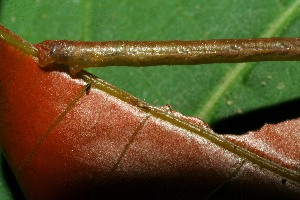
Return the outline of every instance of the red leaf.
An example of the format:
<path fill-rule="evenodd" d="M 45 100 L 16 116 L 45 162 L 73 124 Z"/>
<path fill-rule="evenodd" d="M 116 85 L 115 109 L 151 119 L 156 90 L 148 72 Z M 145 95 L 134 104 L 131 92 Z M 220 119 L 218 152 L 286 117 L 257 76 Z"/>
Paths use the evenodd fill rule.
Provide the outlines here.
<path fill-rule="evenodd" d="M 299 173 L 300 155 L 300 119 L 294 120 L 275 125 L 267 125 L 259 131 L 240 136 L 217 136 L 199 118 L 185 117 L 167 107 L 156 108 L 142 102 L 109 84 L 86 73 L 73 77 L 61 70 L 44 71 L 38 66 L 36 58 L 25 53 L 19 47 L 15 47 L 10 43 L 0 39 L 0 70 L 1 132 L 0 145 L 27 199 L 55 199 L 142 198 L 188 199 L 192 198 L 239 199 L 266 198 L 300 198 L 300 177 Z M 86 91 L 87 83 L 91 83 L 91 91 Z"/>

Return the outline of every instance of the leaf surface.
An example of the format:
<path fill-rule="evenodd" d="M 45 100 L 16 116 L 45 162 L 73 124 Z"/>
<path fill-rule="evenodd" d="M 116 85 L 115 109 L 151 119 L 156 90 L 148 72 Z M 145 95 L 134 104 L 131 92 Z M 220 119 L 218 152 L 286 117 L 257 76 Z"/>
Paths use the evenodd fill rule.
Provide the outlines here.
<path fill-rule="evenodd" d="M 107 40 L 119 39 L 138 40 L 195 39 L 273 36 L 298 36 L 298 1 L 253 1 L 248 2 L 216 1 L 174 1 L 170 2 L 152 1 L 147 1 L 143 3 L 124 1 L 110 1 L 98 3 L 94 2 L 84 3 L 80 1 L 52 2 L 39 2 L 23 1 L 16 4 L 6 1 L 2 1 L 1 22 L 8 27 L 32 42 L 39 42 L 46 39 Z M 299 69 L 296 62 L 278 62 L 274 63 L 256 63 L 244 66 L 240 73 L 239 71 L 240 66 L 233 64 L 178 67 L 161 67 L 136 69 L 128 68 L 107 68 L 92 70 L 95 74 L 142 99 L 157 105 L 171 104 L 173 108 L 189 115 L 198 115 L 211 124 L 232 115 L 288 101 L 295 100 L 295 109 L 299 103 Z M 225 80 L 231 80 L 228 86 L 224 87 Z M 238 73 L 230 79 L 225 77 L 231 77 L 234 71 Z"/>
<path fill-rule="evenodd" d="M 245 198 L 264 197 L 298 198 L 300 194 L 299 177 L 299 145 L 293 143 L 299 140 L 299 120 L 290 121 L 276 126 L 267 126 L 260 132 L 243 136 L 218 136 L 203 122 L 197 118 L 185 117 L 168 107 L 158 108 L 149 105 L 103 81 L 85 73 L 72 77 L 62 71 L 43 70 L 38 66 L 36 58 L 24 53 L 5 41 L 1 41 L 1 105 L 2 118 L 0 143 L 4 154 L 27 199 L 41 199 L 46 197 L 50 199 L 131 198 L 207 198 L 211 197 L 218 198 L 228 195 L 229 199 L 236 198 L 245 193 Z M 230 193 L 240 185 L 244 184 L 240 192 Z M 87 90 L 87 83 L 92 83 L 93 89 Z M 255 183 L 263 182 L 263 187 Z M 294 144 L 286 147 L 286 143 Z"/>
<path fill-rule="evenodd" d="M 17 33 L 30 42 L 37 43 L 47 39 L 64 39 L 92 41 L 117 40 L 169 40 L 173 39 L 188 40 L 223 38 L 276 37 L 280 36 L 297 37 L 299 20 L 299 1 L 265 1 L 253 0 L 245 2 L 231 1 L 186 1 L 178 0 L 170 2 L 162 2 L 158 0 L 142 2 L 120 1 L 88 1 L 64 1 L 38 2 L 24 1 L 16 3 L 4 0 L 1 13 L 1 22 L 7 27 Z M 164 105 L 168 103 L 177 110 L 185 114 L 200 117 L 210 124 L 230 116 L 296 99 L 299 99 L 299 69 L 296 62 L 266 62 L 242 65 L 238 64 L 221 64 L 179 67 L 170 67 L 166 66 L 146 68 L 127 68 L 111 67 L 100 69 L 89 70 L 102 78 L 146 101 L 155 105 Z"/>

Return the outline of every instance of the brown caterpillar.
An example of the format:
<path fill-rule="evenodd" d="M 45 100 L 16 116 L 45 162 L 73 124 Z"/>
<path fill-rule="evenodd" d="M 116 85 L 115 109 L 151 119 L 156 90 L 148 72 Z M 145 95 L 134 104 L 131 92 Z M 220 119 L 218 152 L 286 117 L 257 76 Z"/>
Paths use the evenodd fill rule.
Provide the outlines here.
<path fill-rule="evenodd" d="M 85 42 L 61 40 L 45 41 L 37 45 L 39 62 L 41 67 L 45 67 L 51 63 L 63 64 L 68 65 L 71 73 L 75 74 L 84 68 L 89 67 L 116 66 L 143 66 L 166 65 L 188 65 L 212 63 L 231 63 L 246 62 L 269 61 L 281 61 L 300 60 L 300 38 L 260 38 L 258 39 L 227 39 L 211 40 L 189 41 L 118 41 L 96 42 Z"/>

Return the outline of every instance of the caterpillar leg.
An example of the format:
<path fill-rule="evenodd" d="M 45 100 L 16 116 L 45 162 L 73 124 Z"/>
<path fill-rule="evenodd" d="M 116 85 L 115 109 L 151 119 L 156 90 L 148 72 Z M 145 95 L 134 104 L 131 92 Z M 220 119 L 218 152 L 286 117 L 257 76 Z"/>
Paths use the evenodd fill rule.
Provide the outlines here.
<path fill-rule="evenodd" d="M 71 74 L 71 75 L 75 75 L 79 72 L 84 68 L 86 67 L 78 65 L 72 65 L 74 66 L 69 66 L 69 70 Z"/>

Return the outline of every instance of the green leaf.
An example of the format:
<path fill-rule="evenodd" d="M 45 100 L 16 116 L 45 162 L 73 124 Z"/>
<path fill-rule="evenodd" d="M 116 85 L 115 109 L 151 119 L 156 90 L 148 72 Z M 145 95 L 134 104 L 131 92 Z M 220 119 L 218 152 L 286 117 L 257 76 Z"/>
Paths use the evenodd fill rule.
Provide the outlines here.
<path fill-rule="evenodd" d="M 300 0 L 251 0 L 247 1 L 229 0 L 194 0 L 188 1 L 180 0 L 166 1 L 156 0 L 134 1 L 126 0 L 122 1 L 112 0 L 95 1 L 73 0 L 61 1 L 57 0 L 49 1 L 36 1 L 30 0 L 18 1 L 0 0 L 0 23 L 30 42 L 37 43 L 47 39 L 62 39 L 92 41 L 117 40 L 192 40 L 226 38 L 277 37 L 299 37 L 300 13 Z M 111 83 L 154 105 L 162 105 L 169 104 L 175 109 L 186 115 L 198 116 L 210 124 L 226 119 L 231 116 L 299 99 L 300 95 L 300 88 L 299 79 L 300 69 L 297 62 L 263 62 L 265 63 L 227 64 L 216 64 L 193 66 L 167 66 L 138 68 L 122 67 L 113 67 L 88 69 L 91 72 Z M 0 188 L 1 194 L 7 194 L 5 199 L 13 199 L 7 186 L 6 181 L 0 172 Z"/>

